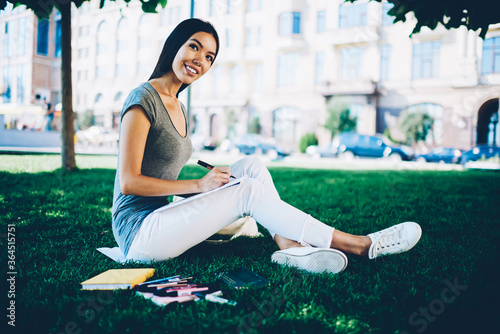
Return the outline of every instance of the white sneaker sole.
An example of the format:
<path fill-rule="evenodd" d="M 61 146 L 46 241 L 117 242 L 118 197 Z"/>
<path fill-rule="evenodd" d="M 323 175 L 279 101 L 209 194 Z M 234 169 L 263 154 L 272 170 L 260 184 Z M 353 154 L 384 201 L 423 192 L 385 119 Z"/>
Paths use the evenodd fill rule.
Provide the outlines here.
<path fill-rule="evenodd" d="M 288 266 L 298 268 L 298 269 L 313 273 L 321 273 L 326 272 L 335 274 L 344 270 L 347 266 L 348 260 L 345 254 L 339 251 L 332 249 L 323 249 L 311 248 L 311 252 L 304 254 L 295 254 L 287 252 L 287 250 L 274 252 L 271 258 L 271 261 L 284 266 Z"/>

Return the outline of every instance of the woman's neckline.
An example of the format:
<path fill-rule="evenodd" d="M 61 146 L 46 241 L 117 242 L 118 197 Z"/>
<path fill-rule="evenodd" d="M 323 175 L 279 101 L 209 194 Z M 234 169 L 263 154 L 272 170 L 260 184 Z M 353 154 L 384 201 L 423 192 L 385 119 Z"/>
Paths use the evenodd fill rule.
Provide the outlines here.
<path fill-rule="evenodd" d="M 181 106 L 180 101 L 176 98 L 178 105 L 179 103 L 179 109 L 180 107 L 184 119 L 184 123 L 185 131 L 186 135 L 184 136 L 181 134 L 174 124 L 170 115 L 165 105 L 164 104 L 160 94 L 156 89 L 150 82 L 146 81 L 145 83 L 149 85 L 157 95 L 160 100 L 161 104 L 163 108 L 167 114 L 169 119 L 172 126 L 180 137 L 184 139 L 188 137 L 187 124 L 187 118 Z"/>

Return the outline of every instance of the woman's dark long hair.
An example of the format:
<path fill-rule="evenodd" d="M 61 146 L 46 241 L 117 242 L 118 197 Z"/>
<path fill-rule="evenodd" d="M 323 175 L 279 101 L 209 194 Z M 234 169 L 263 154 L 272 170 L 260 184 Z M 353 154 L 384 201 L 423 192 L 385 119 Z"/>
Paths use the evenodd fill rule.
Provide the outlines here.
<path fill-rule="evenodd" d="M 156 66 L 149 80 L 157 78 L 171 71 L 173 61 L 178 51 L 185 42 L 194 34 L 198 32 L 205 32 L 213 35 L 217 46 L 212 64 L 218 54 L 219 46 L 219 38 L 215 29 L 211 23 L 196 18 L 192 18 L 183 21 L 177 25 L 175 29 L 171 33 L 166 40 Z M 189 85 L 183 83 L 177 94 L 177 95 Z"/>

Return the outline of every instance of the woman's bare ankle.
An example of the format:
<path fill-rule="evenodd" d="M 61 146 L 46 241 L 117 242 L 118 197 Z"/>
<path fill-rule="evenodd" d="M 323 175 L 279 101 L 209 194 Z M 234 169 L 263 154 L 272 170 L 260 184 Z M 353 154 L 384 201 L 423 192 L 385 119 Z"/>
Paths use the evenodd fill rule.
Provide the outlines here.
<path fill-rule="evenodd" d="M 371 239 L 367 236 L 362 236 L 361 239 L 362 244 L 360 247 L 360 251 L 358 255 L 363 256 L 368 256 L 369 249 L 371 245 Z"/>
<path fill-rule="evenodd" d="M 366 236 L 361 236 L 348 234 L 337 230 L 335 230 L 333 234 L 330 248 L 335 249 L 351 254 L 361 256 L 365 256 L 368 254 L 369 248 L 371 244 L 371 239 Z"/>
<path fill-rule="evenodd" d="M 299 247 L 303 247 L 304 246 L 299 243 L 290 239 L 285 238 L 278 235 L 275 235 L 274 239 L 281 251 L 289 248 Z"/>

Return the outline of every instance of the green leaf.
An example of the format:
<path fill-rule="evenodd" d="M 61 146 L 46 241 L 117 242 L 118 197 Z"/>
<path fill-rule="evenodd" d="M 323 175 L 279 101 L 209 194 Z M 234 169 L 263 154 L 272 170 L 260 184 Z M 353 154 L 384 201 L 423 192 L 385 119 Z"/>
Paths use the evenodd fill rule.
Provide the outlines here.
<path fill-rule="evenodd" d="M 165 8 L 167 4 L 167 0 L 159 0 L 159 4 L 163 7 L 161 8 Z"/>
<path fill-rule="evenodd" d="M 141 0 L 142 6 L 142 10 L 146 13 L 157 13 L 156 9 L 158 5 L 158 1 L 160 0 L 151 0 L 147 1 L 145 0 Z"/>

